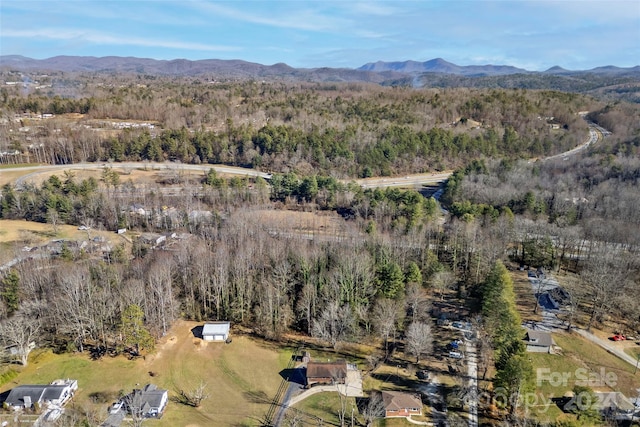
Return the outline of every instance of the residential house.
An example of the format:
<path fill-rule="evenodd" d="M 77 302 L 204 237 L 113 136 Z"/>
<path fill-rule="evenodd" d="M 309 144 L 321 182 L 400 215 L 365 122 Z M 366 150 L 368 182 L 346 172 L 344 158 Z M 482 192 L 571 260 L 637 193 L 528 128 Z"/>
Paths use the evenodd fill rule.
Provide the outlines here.
<path fill-rule="evenodd" d="M 228 340 L 230 331 L 230 322 L 220 321 L 222 322 L 209 322 L 204 324 L 202 331 L 202 336 L 203 340 L 208 341 L 213 341 L 224 342 Z"/>
<path fill-rule="evenodd" d="M 158 389 L 154 384 L 148 384 L 142 389 L 135 389 L 128 395 L 123 398 L 128 412 L 131 414 L 136 414 L 145 418 L 160 418 L 164 411 L 168 402 L 168 390 Z"/>
<path fill-rule="evenodd" d="M 595 405 L 606 418 L 618 420 L 629 420 L 634 416 L 634 412 L 636 412 L 635 416 L 640 420 L 640 408 L 636 408 L 632 402 L 622 393 L 618 392 L 596 392 L 594 393 L 597 398 Z"/>
<path fill-rule="evenodd" d="M 524 340 L 526 344 L 526 351 L 529 352 L 547 353 L 551 353 L 551 349 L 554 343 L 551 334 L 548 332 L 527 329 Z"/>
<path fill-rule="evenodd" d="M 307 363 L 306 372 L 306 380 L 307 386 L 311 386 L 313 384 L 344 384 L 347 376 L 347 362 L 344 360 L 339 360 L 334 362 L 315 362 L 311 361 Z"/>
<path fill-rule="evenodd" d="M 4 403 L 5 406 L 13 410 L 30 409 L 35 406 L 43 407 L 48 406 L 61 407 L 69 401 L 73 396 L 78 387 L 76 380 L 66 379 L 68 380 L 57 380 L 48 385 L 21 385 L 11 389 Z"/>
<path fill-rule="evenodd" d="M 409 417 L 412 415 L 422 415 L 422 400 L 418 394 L 394 391 L 382 391 L 381 395 L 385 412 L 385 418 L 400 417 Z"/>

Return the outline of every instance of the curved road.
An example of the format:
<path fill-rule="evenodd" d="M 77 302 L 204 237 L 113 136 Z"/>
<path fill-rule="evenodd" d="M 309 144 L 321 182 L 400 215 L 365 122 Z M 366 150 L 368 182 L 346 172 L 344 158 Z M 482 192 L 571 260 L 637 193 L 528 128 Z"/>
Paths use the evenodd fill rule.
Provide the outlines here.
<path fill-rule="evenodd" d="M 67 170 L 98 169 L 106 168 L 123 169 L 133 169 L 172 170 L 176 171 L 185 170 L 206 172 L 211 169 L 224 174 L 254 177 L 260 176 L 265 179 L 270 179 L 272 174 L 247 168 L 219 165 L 203 164 L 199 165 L 178 163 L 138 162 L 126 162 L 122 163 L 81 163 L 65 165 L 50 165 L 30 166 L 5 169 L 12 172 L 24 171 L 25 175 L 18 177 L 15 181 L 16 188 L 20 188 L 30 179 L 40 173 Z M 381 177 L 352 180 L 343 180 L 343 182 L 355 182 L 364 188 L 404 187 L 408 186 L 441 184 L 447 180 L 453 171 L 417 174 L 407 175 L 403 177 Z M 541 159 L 546 160 L 562 158 L 575 154 L 598 142 L 610 132 L 589 121 L 589 137 L 584 143 L 568 151 Z"/>
<path fill-rule="evenodd" d="M 235 175 L 255 177 L 259 176 L 266 179 L 270 179 L 272 175 L 269 173 L 262 172 L 252 169 L 222 165 L 212 165 L 208 164 L 200 165 L 176 163 L 144 162 L 125 162 L 123 163 L 82 163 L 63 165 L 45 165 L 20 167 L 7 169 L 7 171 L 23 171 L 28 173 L 16 179 L 15 183 L 16 187 L 20 188 L 31 178 L 42 173 L 69 170 L 78 170 L 95 169 L 100 170 L 105 168 L 122 169 L 142 169 L 154 170 L 185 171 L 183 170 L 208 172 L 211 168 L 220 173 Z"/>

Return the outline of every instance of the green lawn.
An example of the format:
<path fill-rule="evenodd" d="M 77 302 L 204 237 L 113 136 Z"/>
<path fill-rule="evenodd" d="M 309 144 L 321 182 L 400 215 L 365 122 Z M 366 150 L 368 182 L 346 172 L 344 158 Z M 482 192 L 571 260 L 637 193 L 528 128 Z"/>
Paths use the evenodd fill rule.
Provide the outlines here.
<path fill-rule="evenodd" d="M 637 359 L 640 359 L 640 345 L 638 345 L 638 346 L 626 348 L 625 351 L 628 354 Z"/>
<path fill-rule="evenodd" d="M 39 383 L 48 383 L 57 378 L 72 378 L 78 380 L 79 390 L 71 403 L 85 412 L 97 414 L 97 420 L 102 421 L 106 418 L 108 405 L 120 394 L 150 382 L 169 390 L 170 401 L 162 420 L 148 420 L 148 426 L 167 427 L 245 426 L 259 426 L 282 379 L 279 373 L 286 366 L 292 354 L 262 341 L 246 336 L 234 336 L 232 344 L 216 343 L 206 344 L 193 337 L 190 331 L 198 323 L 190 322 L 179 322 L 158 346 L 156 353 L 131 361 L 124 357 L 105 357 L 94 362 L 85 354 L 54 354 L 50 351 L 33 351 L 28 367 L 22 369 L 19 375 L 0 387 L 0 393 L 20 384 Z M 181 405 L 174 400 L 178 390 L 194 388 L 201 380 L 206 383 L 210 395 L 199 408 Z"/>
<path fill-rule="evenodd" d="M 531 396 L 529 412 L 540 420 L 549 422 L 555 420 L 559 417 L 570 419 L 574 415 L 564 414 L 557 404 L 551 403 L 549 399 L 562 397 L 577 384 L 588 385 L 596 390 L 607 391 L 620 391 L 629 396 L 633 396 L 636 390 L 640 385 L 640 375 L 633 375 L 634 367 L 592 343 L 579 336 L 571 334 L 559 333 L 554 335 L 555 343 L 562 348 L 562 355 L 528 353 L 533 364 L 536 377 L 536 389 L 535 396 Z M 603 379 L 602 374 L 608 377 Z"/>
<path fill-rule="evenodd" d="M 311 425 L 318 419 L 322 419 L 326 425 L 340 425 L 339 416 L 341 405 L 340 398 L 337 392 L 324 392 L 312 395 L 296 404 L 293 408 L 300 411 L 299 416 Z M 355 403 L 355 398 L 347 398 L 346 407 L 349 420 L 351 419 L 352 407 L 354 410 L 354 418 L 358 415 Z M 288 415 L 293 417 L 293 414 Z"/>

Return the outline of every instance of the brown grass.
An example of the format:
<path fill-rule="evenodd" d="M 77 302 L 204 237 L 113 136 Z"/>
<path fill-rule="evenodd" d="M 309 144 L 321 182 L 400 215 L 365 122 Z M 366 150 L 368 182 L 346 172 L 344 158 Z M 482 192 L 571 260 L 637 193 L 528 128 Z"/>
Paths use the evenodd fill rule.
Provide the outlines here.
<path fill-rule="evenodd" d="M 536 300 L 526 271 L 521 271 L 517 270 L 511 272 L 516 298 L 516 307 L 521 316 L 523 321 L 540 321 L 541 319 L 540 310 L 537 314 L 533 312 L 536 305 Z"/>
<path fill-rule="evenodd" d="M 47 383 L 57 378 L 73 378 L 79 381 L 79 391 L 72 402 L 86 410 L 106 415 L 107 406 L 111 403 L 93 403 L 91 396 L 95 393 L 102 393 L 115 399 L 117 395 L 148 383 L 152 383 L 169 390 L 170 398 L 175 397 L 180 389 L 188 390 L 194 387 L 202 380 L 207 384 L 210 395 L 199 408 L 185 406 L 171 400 L 162 419 L 148 424 L 160 427 L 188 426 L 192 427 L 245 425 L 257 426 L 270 405 L 262 401 L 269 401 L 275 394 L 281 380 L 279 372 L 286 367 L 290 353 L 276 350 L 249 336 L 234 336 L 232 344 L 216 343 L 205 343 L 193 336 L 191 329 L 200 324 L 195 322 L 179 321 L 159 343 L 155 352 L 143 358 L 129 360 L 123 356 L 113 357 L 106 356 L 94 362 L 85 354 L 69 354 L 55 355 L 49 351 L 35 352 L 30 363 L 13 382 L 0 387 L 0 393 L 18 384 Z"/>

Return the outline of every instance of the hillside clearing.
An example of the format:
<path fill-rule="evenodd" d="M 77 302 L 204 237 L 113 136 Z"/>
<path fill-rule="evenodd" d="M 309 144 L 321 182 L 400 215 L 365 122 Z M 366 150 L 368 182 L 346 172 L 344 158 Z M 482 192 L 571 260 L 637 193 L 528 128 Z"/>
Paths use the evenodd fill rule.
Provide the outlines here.
<path fill-rule="evenodd" d="M 106 418 L 108 405 L 120 395 L 150 382 L 169 390 L 170 402 L 162 419 L 149 421 L 149 425 L 161 427 L 187 426 L 194 427 L 219 426 L 258 426 L 281 381 L 279 373 L 286 365 L 290 354 L 248 336 L 233 336 L 232 344 L 216 343 L 206 343 L 194 336 L 191 330 L 202 323 L 178 321 L 158 344 L 155 352 L 143 358 L 130 360 L 123 356 L 113 357 L 106 356 L 96 361 L 90 359 L 87 354 L 54 354 L 50 351 L 35 351 L 29 365 L 11 382 L 0 387 L 0 394 L 18 384 L 47 383 L 57 378 L 73 378 L 78 380 L 79 390 L 72 403 L 86 412 L 96 413 L 101 420 Z M 188 391 L 197 386 L 200 381 L 206 383 L 210 397 L 202 402 L 201 407 L 195 408 L 177 403 L 175 399 L 180 389 Z"/>

